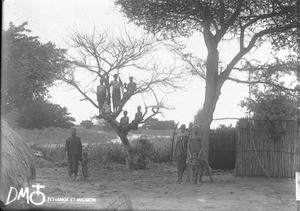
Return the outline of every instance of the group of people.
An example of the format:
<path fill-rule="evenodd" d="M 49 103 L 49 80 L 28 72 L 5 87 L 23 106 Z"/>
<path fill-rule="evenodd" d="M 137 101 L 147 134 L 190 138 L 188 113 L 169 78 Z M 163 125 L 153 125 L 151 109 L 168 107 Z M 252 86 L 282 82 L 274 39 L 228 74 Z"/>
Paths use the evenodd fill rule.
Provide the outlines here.
<path fill-rule="evenodd" d="M 176 160 L 177 166 L 177 182 L 182 182 L 183 173 L 187 167 L 188 170 L 187 182 L 192 183 L 196 183 L 201 182 L 202 178 L 203 170 L 204 166 L 206 166 L 210 169 L 204 154 L 203 146 L 201 138 L 199 132 L 199 126 L 196 125 L 189 129 L 188 131 L 183 123 L 180 128 L 180 132 L 176 136 L 176 142 L 173 154 L 173 156 Z M 68 172 L 70 180 L 72 179 L 72 175 L 74 174 L 74 179 L 77 180 L 78 167 L 80 162 L 82 166 L 82 173 L 85 180 L 87 177 L 87 170 L 88 156 L 86 151 L 83 152 L 82 144 L 80 138 L 76 134 L 76 129 L 72 128 L 71 132 L 71 136 L 66 140 L 65 149 L 65 155 L 68 162 Z M 127 111 L 123 111 L 123 116 L 120 121 L 119 127 L 124 128 L 131 125 L 131 130 L 138 126 L 141 121 L 143 117 L 140 106 L 138 106 L 136 115 L 134 120 L 130 124 Z M 211 172 L 209 172 L 211 181 L 212 181 Z"/>
<path fill-rule="evenodd" d="M 113 112 L 116 113 L 119 107 L 123 107 L 124 105 L 130 98 L 135 92 L 137 89 L 137 84 L 133 81 L 134 77 L 130 76 L 129 79 L 129 83 L 127 84 L 122 82 L 120 78 L 118 80 L 118 74 L 114 74 L 114 80 L 109 83 L 108 79 L 103 78 L 105 77 L 100 78 L 100 85 L 97 86 L 97 98 L 100 116 L 103 112 L 105 113 L 109 113 L 111 112 L 111 108 L 110 104 L 111 104 L 110 96 L 108 93 L 108 89 L 109 91 L 111 86 L 112 88 L 112 94 Z M 124 88 L 126 91 L 122 94 Z"/>
<path fill-rule="evenodd" d="M 120 130 L 127 128 L 125 127 L 130 127 L 130 129 L 135 130 L 139 129 L 138 128 L 138 124 L 142 121 L 143 117 L 143 115 L 141 111 L 141 106 L 138 106 L 137 109 L 137 114 L 136 112 L 134 120 L 130 123 L 129 122 L 128 112 L 126 111 L 127 110 L 123 111 L 123 116 L 120 120 L 119 128 L 122 129 Z"/>
<path fill-rule="evenodd" d="M 88 155 L 87 151 L 83 150 L 82 143 L 80 139 L 76 134 L 76 129 L 72 127 L 71 132 L 71 136 L 66 140 L 65 147 L 65 159 L 68 163 L 68 172 L 70 180 L 72 179 L 72 175 L 74 174 L 74 180 L 77 180 L 77 176 L 79 164 L 80 162 L 82 166 L 82 172 L 84 179 L 86 179 L 88 174 L 87 169 L 88 159 Z M 138 124 L 142 121 L 143 117 L 143 113 L 141 111 L 141 106 L 138 106 L 137 109 L 134 120 L 130 123 L 129 122 L 128 112 L 126 110 L 123 112 L 123 116 L 120 121 L 119 126 L 120 129 L 126 129 L 126 127 L 130 127 L 131 130 L 137 130 L 138 128 Z"/>
<path fill-rule="evenodd" d="M 196 183 L 201 182 L 203 173 L 204 165 L 209 167 L 204 153 L 202 140 L 200 136 L 200 130 L 198 125 L 191 126 L 188 130 L 184 124 L 183 124 L 180 128 L 180 132 L 176 136 L 176 141 L 174 149 L 173 156 L 175 158 L 177 166 L 177 182 L 182 182 L 183 174 L 186 168 L 188 169 L 187 182 L 192 183 Z M 210 179 L 212 179 L 210 173 Z"/>

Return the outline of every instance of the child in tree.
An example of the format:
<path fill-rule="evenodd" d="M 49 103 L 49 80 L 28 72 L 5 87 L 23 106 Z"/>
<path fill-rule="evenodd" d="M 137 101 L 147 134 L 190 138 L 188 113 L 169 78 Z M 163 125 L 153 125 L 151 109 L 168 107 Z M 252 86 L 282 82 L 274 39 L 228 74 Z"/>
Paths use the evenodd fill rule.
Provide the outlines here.
<path fill-rule="evenodd" d="M 123 113 L 124 116 L 121 118 L 119 126 L 120 129 L 126 127 L 129 123 L 129 117 L 127 116 L 128 112 L 125 110 Z"/>

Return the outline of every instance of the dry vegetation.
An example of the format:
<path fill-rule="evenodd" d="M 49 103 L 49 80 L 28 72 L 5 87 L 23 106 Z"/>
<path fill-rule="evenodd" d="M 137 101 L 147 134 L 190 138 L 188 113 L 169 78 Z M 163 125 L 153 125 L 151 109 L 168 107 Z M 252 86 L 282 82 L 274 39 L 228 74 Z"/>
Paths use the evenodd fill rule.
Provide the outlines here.
<path fill-rule="evenodd" d="M 41 167 L 66 166 L 64 150 L 65 139 L 69 136 L 70 131 L 66 129 L 56 128 L 48 128 L 41 130 L 34 130 L 18 129 L 17 131 L 24 139 L 27 144 L 34 150 L 42 152 L 44 158 L 37 158 L 37 165 Z M 125 164 L 126 162 L 124 147 L 121 143 L 113 143 L 109 141 L 117 138 L 113 132 L 101 131 L 98 128 L 90 129 L 77 128 L 77 135 L 81 138 L 83 145 L 89 144 L 89 150 L 88 152 L 90 161 L 90 165 L 106 165 Z M 137 154 L 147 154 L 147 163 L 151 162 L 158 163 L 171 161 L 171 141 L 172 131 L 156 131 L 139 129 L 136 133 L 131 134 L 133 138 L 132 142 Z M 150 144 L 142 148 L 139 147 L 139 140 L 144 139 L 145 135 Z"/>

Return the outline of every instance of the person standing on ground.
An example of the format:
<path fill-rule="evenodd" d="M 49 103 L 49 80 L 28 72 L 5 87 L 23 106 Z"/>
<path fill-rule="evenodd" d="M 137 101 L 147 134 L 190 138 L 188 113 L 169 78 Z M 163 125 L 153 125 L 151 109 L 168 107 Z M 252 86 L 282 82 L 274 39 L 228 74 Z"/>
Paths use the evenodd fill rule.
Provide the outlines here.
<path fill-rule="evenodd" d="M 198 161 L 201 162 L 203 148 L 202 147 L 202 141 L 199 133 L 200 131 L 200 129 L 198 125 L 194 125 L 193 128 L 192 133 L 189 137 L 187 147 L 187 158 L 186 162 L 188 166 L 188 173 L 187 182 L 190 182 L 190 169 L 191 167 L 189 163 L 193 153 L 196 153 Z"/>
<path fill-rule="evenodd" d="M 73 179 L 72 178 L 72 174 L 74 173 L 74 179 L 77 180 L 77 177 L 79 162 L 82 158 L 82 144 L 80 138 L 76 136 L 76 130 L 77 129 L 73 128 L 71 130 L 71 137 L 70 137 L 66 140 L 65 149 L 66 160 L 68 161 L 68 168 L 69 180 Z"/>
<path fill-rule="evenodd" d="M 182 124 L 180 128 L 180 133 L 176 135 L 176 140 L 173 156 L 176 161 L 177 167 L 177 173 L 178 177 L 177 182 L 182 182 L 183 173 L 187 166 L 186 162 L 187 154 L 187 150 L 188 134 L 186 131 L 186 125 L 184 124 Z"/>

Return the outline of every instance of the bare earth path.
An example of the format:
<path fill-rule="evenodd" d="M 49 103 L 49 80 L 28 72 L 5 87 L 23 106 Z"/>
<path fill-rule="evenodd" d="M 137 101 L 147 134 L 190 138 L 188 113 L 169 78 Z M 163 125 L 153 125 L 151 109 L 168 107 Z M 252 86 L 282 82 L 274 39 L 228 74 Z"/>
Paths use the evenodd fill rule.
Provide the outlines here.
<path fill-rule="evenodd" d="M 147 170 L 142 170 L 134 172 L 129 172 L 125 166 L 120 165 L 113 168 L 104 167 L 93 169 L 89 168 L 90 177 L 86 182 L 82 179 L 75 181 L 69 181 L 67 177 L 67 167 L 61 168 L 38 168 L 37 182 L 47 187 L 43 191 L 47 197 L 46 203 L 42 206 L 49 208 L 67 208 L 71 209 L 75 208 L 86 209 L 105 209 L 119 196 L 123 194 L 128 194 L 132 203 L 133 209 L 142 210 L 296 210 L 295 191 L 295 187 L 294 180 L 284 179 L 280 179 L 273 182 L 266 178 L 262 177 L 234 177 L 231 172 L 218 172 L 213 175 L 215 182 L 210 184 L 208 176 L 204 176 L 204 182 L 200 185 L 190 185 L 184 182 L 180 184 L 176 183 L 176 167 L 166 164 L 151 164 Z M 84 203 L 62 202 L 53 202 L 48 201 L 48 197 L 56 198 L 96 198 L 96 203 L 88 202 Z M 79 175 L 81 178 L 81 168 Z"/>

